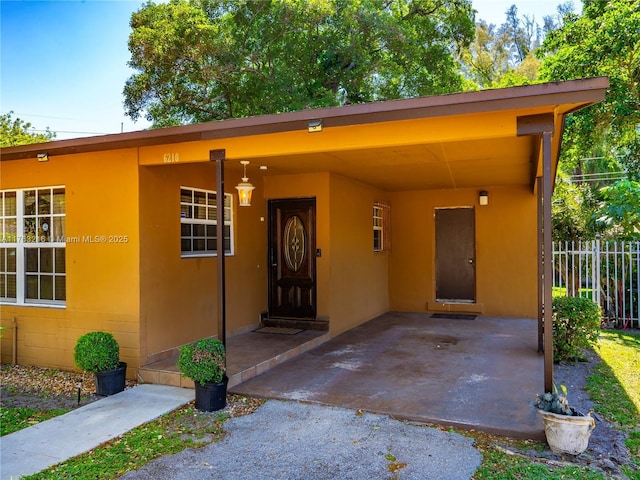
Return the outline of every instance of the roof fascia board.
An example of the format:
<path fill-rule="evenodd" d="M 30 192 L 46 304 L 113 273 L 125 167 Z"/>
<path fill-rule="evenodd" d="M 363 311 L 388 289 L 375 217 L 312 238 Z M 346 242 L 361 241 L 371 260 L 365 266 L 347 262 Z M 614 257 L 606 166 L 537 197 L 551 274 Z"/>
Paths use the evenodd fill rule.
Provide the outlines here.
<path fill-rule="evenodd" d="M 194 141 L 267 134 L 299 130 L 306 131 L 308 121 L 322 118 L 325 128 L 372 123 L 379 123 L 430 117 L 459 115 L 511 109 L 518 110 L 542 106 L 572 105 L 572 109 L 581 108 L 603 100 L 609 84 L 607 76 L 587 79 L 451 94 L 301 111 L 196 124 L 135 132 L 65 140 L 5 148 L 0 149 L 0 160 L 11 160 L 35 158 L 38 153 L 46 152 L 50 155 L 62 155 Z"/>

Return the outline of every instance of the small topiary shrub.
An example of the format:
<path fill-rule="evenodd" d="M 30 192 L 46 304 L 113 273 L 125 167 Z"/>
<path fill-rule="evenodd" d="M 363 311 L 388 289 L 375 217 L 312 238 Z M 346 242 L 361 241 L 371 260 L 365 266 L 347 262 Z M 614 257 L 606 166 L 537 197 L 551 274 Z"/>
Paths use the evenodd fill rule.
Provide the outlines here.
<path fill-rule="evenodd" d="M 113 335 L 107 332 L 95 331 L 82 335 L 78 340 L 74 352 L 74 359 L 76 364 L 79 368 L 88 372 L 95 373 L 102 371 L 114 370 L 119 367 L 119 346 Z"/>
<path fill-rule="evenodd" d="M 213 338 L 205 338 L 179 348 L 178 369 L 187 377 L 203 386 L 208 383 L 220 383 L 223 379 L 226 369 L 226 357 L 224 345 L 220 340 Z"/>
<path fill-rule="evenodd" d="M 601 312 L 599 305 L 587 298 L 575 297 L 554 297 L 553 302 L 553 351 L 554 362 L 584 360 L 584 350 L 597 341 L 600 332 Z"/>

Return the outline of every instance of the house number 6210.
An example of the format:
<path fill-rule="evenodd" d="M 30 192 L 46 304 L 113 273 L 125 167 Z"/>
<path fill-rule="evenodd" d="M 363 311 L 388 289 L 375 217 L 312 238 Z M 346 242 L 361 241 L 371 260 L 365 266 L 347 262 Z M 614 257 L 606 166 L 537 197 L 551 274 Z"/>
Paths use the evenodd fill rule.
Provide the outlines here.
<path fill-rule="evenodd" d="M 177 153 L 164 153 L 163 156 L 163 163 L 175 163 L 179 162 L 179 154 Z"/>

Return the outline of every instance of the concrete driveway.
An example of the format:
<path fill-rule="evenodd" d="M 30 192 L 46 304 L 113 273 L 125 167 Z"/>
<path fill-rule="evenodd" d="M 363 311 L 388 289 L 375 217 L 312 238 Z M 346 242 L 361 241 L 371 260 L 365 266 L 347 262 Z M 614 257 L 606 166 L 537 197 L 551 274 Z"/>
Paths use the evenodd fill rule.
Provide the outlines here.
<path fill-rule="evenodd" d="M 430 314 L 390 312 L 344 333 L 317 347 L 233 388 L 233 393 L 269 398 L 297 400 L 385 414 L 402 419 L 485 431 L 509 436 L 544 439 L 543 424 L 533 404 L 537 393 L 543 390 L 543 358 L 537 351 L 537 321 L 533 319 L 499 318 L 479 316 L 473 320 L 432 318 Z"/>

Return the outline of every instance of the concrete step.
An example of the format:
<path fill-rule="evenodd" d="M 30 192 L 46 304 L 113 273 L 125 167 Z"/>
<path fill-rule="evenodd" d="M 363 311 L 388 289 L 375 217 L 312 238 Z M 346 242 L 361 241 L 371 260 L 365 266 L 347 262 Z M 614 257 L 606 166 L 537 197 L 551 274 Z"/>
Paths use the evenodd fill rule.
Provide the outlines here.
<path fill-rule="evenodd" d="M 139 372 L 139 379 L 144 383 L 166 385 L 187 388 L 194 388 L 194 383 L 189 379 L 182 376 L 177 367 L 178 356 L 175 355 L 167 359 L 159 361 L 140 367 Z"/>
<path fill-rule="evenodd" d="M 298 336 L 270 334 L 263 334 L 251 332 L 227 339 L 227 374 L 229 378 L 228 389 L 235 386 L 265 372 L 278 365 L 322 344 L 331 338 L 328 332 L 307 330 Z M 176 354 L 169 358 L 142 366 L 139 371 L 139 379 L 145 383 L 165 385 L 187 388 L 194 388 L 193 381 L 183 376 L 178 369 L 177 365 L 178 355 Z"/>
<path fill-rule="evenodd" d="M 299 329 L 308 330 L 329 331 L 329 321 L 325 320 L 310 320 L 289 318 L 271 317 L 262 317 L 261 321 L 263 326 L 268 327 L 294 328 Z"/>

